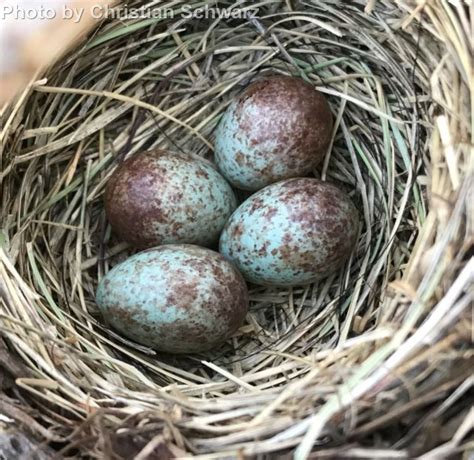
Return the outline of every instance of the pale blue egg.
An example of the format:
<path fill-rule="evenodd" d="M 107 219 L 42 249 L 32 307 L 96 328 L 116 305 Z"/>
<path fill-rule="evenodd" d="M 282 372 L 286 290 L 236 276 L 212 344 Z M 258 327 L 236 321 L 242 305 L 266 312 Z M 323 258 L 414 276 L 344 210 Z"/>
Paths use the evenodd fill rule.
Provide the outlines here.
<path fill-rule="evenodd" d="M 237 201 L 231 187 L 211 163 L 202 159 L 193 158 L 187 155 L 160 150 L 153 150 L 139 153 L 125 161 L 115 170 L 108 183 L 105 195 L 105 208 L 108 219 L 115 234 L 136 247 L 143 248 L 164 244 L 186 243 L 207 246 L 215 246 L 225 223 L 237 206 Z"/>
<path fill-rule="evenodd" d="M 220 251 L 226 258 L 234 263 L 248 281 L 257 284 L 272 286 L 291 286 L 307 284 L 334 272 L 348 259 L 356 243 L 359 222 L 357 210 L 347 195 L 334 185 L 313 178 L 301 178 L 282 181 L 264 188 L 247 199 L 233 214 L 224 228 L 220 240 Z"/>
<path fill-rule="evenodd" d="M 96 302 L 106 322 L 116 330 L 132 340 L 164 352 L 179 353 L 193 353 L 211 349 L 229 338 L 243 322 L 248 308 L 248 294 L 246 285 L 240 273 L 219 253 L 193 245 L 165 245 L 138 253 L 113 268 L 101 281 L 97 289 Z"/>
<path fill-rule="evenodd" d="M 331 136 L 333 123 L 331 112 L 324 96 L 302 79 L 285 76 L 275 76 L 259 80 L 252 84 L 233 100 L 224 114 L 217 128 L 215 142 L 215 161 L 220 171 L 235 187 L 245 190 L 255 191 L 267 185 L 283 179 L 307 175 L 324 158 Z"/>

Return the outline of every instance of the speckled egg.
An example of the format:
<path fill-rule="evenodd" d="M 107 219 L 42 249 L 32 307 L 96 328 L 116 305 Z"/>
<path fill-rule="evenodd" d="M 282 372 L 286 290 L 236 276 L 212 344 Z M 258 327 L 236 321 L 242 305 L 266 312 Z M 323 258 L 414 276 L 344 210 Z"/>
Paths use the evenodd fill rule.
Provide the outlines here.
<path fill-rule="evenodd" d="M 264 188 L 247 199 L 233 214 L 223 230 L 220 241 L 220 251 L 226 258 L 234 263 L 248 281 L 257 284 L 280 287 L 308 284 L 335 271 L 347 260 L 355 246 L 358 233 L 358 212 L 348 196 L 334 185 L 312 178 L 298 178 L 282 181 Z"/>
<path fill-rule="evenodd" d="M 331 112 L 325 97 L 302 79 L 285 76 L 275 76 L 259 80 L 249 86 L 237 97 L 233 100 L 221 119 L 216 132 L 215 147 L 215 161 L 222 174 L 237 188 L 254 191 L 279 180 L 306 175 L 323 159 L 330 141 L 333 125 Z"/>
<path fill-rule="evenodd" d="M 127 337 L 139 343 L 164 352 L 177 353 L 190 353 L 208 350 L 229 338 L 243 322 L 248 308 L 248 291 L 244 280 L 236 268 L 221 255 L 208 249 L 192 245 L 165 245 L 138 253 L 116 266 L 101 280 L 97 292 L 96 301 L 106 321 L 115 329 Z"/>
<path fill-rule="evenodd" d="M 210 246 L 217 243 L 221 230 L 238 203 L 230 186 L 209 161 L 198 159 L 194 159 L 183 154 L 173 153 L 160 150 L 154 150 L 137 154 L 124 162 L 115 170 L 106 187 L 105 206 L 107 217 L 115 234 L 125 241 L 139 248 L 145 248 L 161 244 L 176 243 L 186 243 Z"/>

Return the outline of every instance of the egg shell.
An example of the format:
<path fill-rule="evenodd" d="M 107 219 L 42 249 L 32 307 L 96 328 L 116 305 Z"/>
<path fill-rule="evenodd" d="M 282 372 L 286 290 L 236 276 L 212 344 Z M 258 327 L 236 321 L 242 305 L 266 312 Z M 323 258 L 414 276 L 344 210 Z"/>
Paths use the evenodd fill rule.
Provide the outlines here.
<path fill-rule="evenodd" d="M 105 206 L 107 217 L 115 234 L 136 247 L 145 248 L 161 244 L 185 243 L 209 246 L 217 243 L 220 233 L 228 218 L 237 206 L 237 201 L 231 187 L 210 162 L 205 160 L 195 159 L 180 153 L 171 153 L 160 149 L 137 154 L 123 162 L 113 173 L 106 187 Z"/>
<path fill-rule="evenodd" d="M 280 180 L 293 177 L 303 176 L 311 172 L 324 157 L 331 138 L 333 122 L 331 112 L 325 97 L 302 79 L 285 76 L 275 76 L 259 80 L 249 86 L 231 102 L 217 128 L 215 142 L 215 160 L 219 169 L 232 185 L 241 189 L 255 191 L 265 186 Z"/>
<path fill-rule="evenodd" d="M 192 353 L 211 349 L 231 336 L 243 322 L 248 308 L 248 291 L 244 280 L 236 268 L 217 252 L 192 245 L 166 245 L 141 252 L 129 258 L 109 271 L 99 284 L 96 297 L 97 304 L 107 322 L 115 329 L 127 337 L 139 343 L 164 352 L 177 353 Z"/>
<path fill-rule="evenodd" d="M 285 180 L 267 187 L 254 194 L 236 210 L 223 230 L 220 241 L 220 251 L 226 258 L 234 263 L 248 281 L 257 284 L 283 287 L 307 284 L 332 273 L 342 265 L 350 255 L 356 243 L 359 222 L 357 210 L 347 195 L 334 185 L 312 178 L 299 178 Z"/>

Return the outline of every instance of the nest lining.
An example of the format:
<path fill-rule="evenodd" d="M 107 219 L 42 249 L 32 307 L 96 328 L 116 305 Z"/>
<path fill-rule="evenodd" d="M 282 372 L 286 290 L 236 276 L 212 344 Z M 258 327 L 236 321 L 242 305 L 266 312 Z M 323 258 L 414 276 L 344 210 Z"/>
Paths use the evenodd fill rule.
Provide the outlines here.
<path fill-rule="evenodd" d="M 472 232 L 469 210 L 468 139 L 461 134 L 469 131 L 467 101 L 465 57 L 457 51 L 467 31 L 462 23 L 439 25 L 456 9 L 439 1 L 419 12 L 409 3 L 384 1 L 376 6 L 359 2 L 278 2 L 260 1 L 258 20 L 185 20 L 180 17 L 106 22 L 47 72 L 47 81 L 34 85 L 10 110 L 3 131 L 2 176 L 1 329 L 10 351 L 28 372 L 17 381 L 24 407 L 39 409 L 38 419 L 49 431 L 36 434 L 65 442 L 64 454 L 78 447 L 82 455 L 120 457 L 120 443 L 127 441 L 134 454 L 164 447 L 176 455 L 190 453 L 220 458 L 240 450 L 246 454 L 269 453 L 299 446 L 296 455 L 303 459 L 316 442 L 326 452 L 368 445 L 403 454 L 432 449 L 434 444 L 414 445 L 412 437 L 423 429 L 430 406 L 422 398 L 440 386 L 446 391 L 432 397 L 441 411 L 443 398 L 466 383 L 470 354 L 466 351 L 469 268 L 465 241 Z M 156 147 L 212 158 L 213 132 L 230 99 L 255 78 L 275 73 L 299 76 L 313 83 L 329 100 L 336 122 L 332 143 L 324 162 L 313 174 L 343 187 L 358 205 L 363 223 L 356 252 L 342 271 L 311 286 L 289 289 L 251 288 L 251 310 L 240 332 L 221 348 L 199 356 L 167 357 L 125 340 L 103 325 L 93 299 L 99 278 L 133 252 L 111 234 L 104 215 L 102 195 L 109 176 L 120 160 L 141 150 Z M 455 156 L 446 147 L 446 131 L 459 142 Z M 397 413 L 408 414 L 411 403 L 419 411 L 398 426 Z M 150 7 L 179 9 L 184 2 L 154 3 Z M 221 1 L 218 6 L 227 8 L 234 3 Z M 395 432 L 379 430 L 397 425 Z"/>

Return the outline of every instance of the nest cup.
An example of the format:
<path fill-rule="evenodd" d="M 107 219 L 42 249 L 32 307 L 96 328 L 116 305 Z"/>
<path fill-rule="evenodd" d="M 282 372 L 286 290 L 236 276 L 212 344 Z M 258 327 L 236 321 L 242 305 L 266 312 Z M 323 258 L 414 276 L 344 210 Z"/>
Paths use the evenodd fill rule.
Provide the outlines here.
<path fill-rule="evenodd" d="M 425 453 L 443 458 L 467 451 L 469 426 L 467 397 L 472 362 L 470 305 L 473 261 L 469 253 L 474 221 L 470 204 L 472 165 L 470 28 L 472 9 L 462 3 L 385 1 L 332 2 L 264 1 L 249 7 L 237 2 L 133 2 L 126 5 L 155 11 L 148 18 L 105 18 L 92 33 L 46 72 L 47 81 L 32 85 L 3 111 L 0 169 L 1 198 L 0 269 L 0 366 L 6 378 L 0 377 L 0 410 L 22 430 L 41 442 L 52 442 L 61 455 L 77 458 L 181 458 L 193 455 L 203 458 L 270 458 L 287 453 L 303 460 L 313 451 L 324 457 L 408 458 Z M 166 356 L 125 340 L 104 325 L 93 299 L 100 277 L 134 251 L 112 235 L 104 214 L 103 197 L 105 185 L 119 162 L 141 150 L 158 147 L 212 159 L 214 129 L 232 97 L 257 78 L 270 74 L 294 75 L 308 81 L 328 98 L 335 122 L 331 145 L 315 176 L 334 183 L 349 193 L 360 211 L 361 227 L 356 250 L 342 270 L 316 284 L 288 289 L 251 288 L 251 307 L 244 324 L 228 343 L 205 354 L 180 357 Z M 229 7 L 241 12 L 230 18 L 221 14 Z"/>

